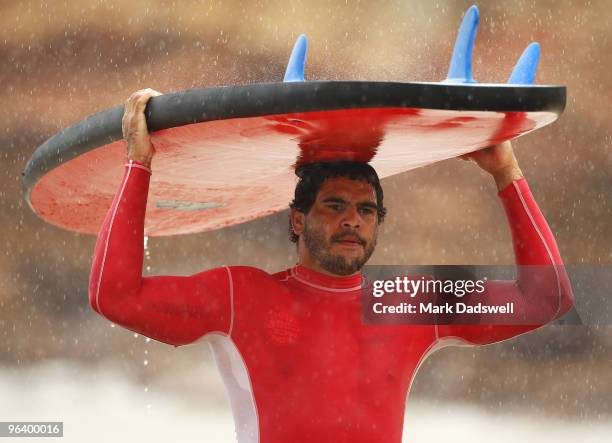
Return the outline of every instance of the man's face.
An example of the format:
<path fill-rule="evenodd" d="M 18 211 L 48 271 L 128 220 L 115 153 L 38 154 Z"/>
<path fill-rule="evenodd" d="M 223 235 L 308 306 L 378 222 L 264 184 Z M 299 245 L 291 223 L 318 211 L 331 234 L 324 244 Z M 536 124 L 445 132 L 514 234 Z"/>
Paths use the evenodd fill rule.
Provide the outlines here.
<path fill-rule="evenodd" d="M 342 176 L 325 180 L 309 213 L 305 215 L 296 211 L 292 214 L 294 231 L 300 236 L 300 263 L 304 265 L 328 274 L 341 275 L 350 275 L 359 271 L 371 256 L 376 246 L 378 227 L 376 196 L 374 188 L 365 181 L 352 180 Z"/>

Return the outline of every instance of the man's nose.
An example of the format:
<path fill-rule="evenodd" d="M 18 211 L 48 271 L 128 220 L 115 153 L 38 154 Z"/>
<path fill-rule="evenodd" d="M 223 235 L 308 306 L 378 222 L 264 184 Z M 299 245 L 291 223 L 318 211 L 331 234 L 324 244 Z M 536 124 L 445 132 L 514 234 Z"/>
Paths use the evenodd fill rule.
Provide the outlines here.
<path fill-rule="evenodd" d="M 359 228 L 361 220 L 359 213 L 356 207 L 349 206 L 344 212 L 344 216 L 342 220 L 342 227 L 349 227 L 355 229 Z"/>

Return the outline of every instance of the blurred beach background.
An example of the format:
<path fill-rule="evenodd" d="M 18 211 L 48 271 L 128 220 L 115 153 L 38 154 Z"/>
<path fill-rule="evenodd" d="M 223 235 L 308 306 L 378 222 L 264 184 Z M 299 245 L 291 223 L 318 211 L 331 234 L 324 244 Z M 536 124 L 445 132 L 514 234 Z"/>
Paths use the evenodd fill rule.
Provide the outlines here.
<path fill-rule="evenodd" d="M 1 200 L 0 261 L 0 421 L 64 421 L 64 441 L 232 442 L 233 424 L 228 400 L 206 344 L 173 348 L 112 325 L 88 307 L 87 284 L 95 237 L 65 231 L 40 221 L 25 203 L 21 191 L 21 174 L 34 149 L 50 136 L 85 117 L 123 102 L 134 91 L 148 86 L 164 93 L 199 87 L 281 81 L 294 40 L 303 32 L 309 37 L 306 79 L 404 81 L 439 81 L 445 77 L 458 25 L 470 2 L 460 1 L 252 1 L 0 1 L 0 116 Z M 514 142 L 516 154 L 538 202 L 554 232 L 566 265 L 598 266 L 612 273 L 612 106 L 612 13 L 607 0 L 478 2 L 481 18 L 474 53 L 474 77 L 481 82 L 505 82 L 520 54 L 531 41 L 539 41 L 543 50 L 536 83 L 567 85 L 567 108 L 558 122 Z M 407 402 L 404 442 L 476 441 L 603 442 L 612 439 L 612 328 L 608 325 L 564 325 L 559 323 L 496 345 L 478 348 L 447 348 L 431 356 L 420 368 Z M 492 180 L 471 163 L 450 160 L 387 179 L 383 183 L 389 213 L 370 264 L 513 264 L 513 253 L 509 230 Z M 220 265 L 254 265 L 273 273 L 296 263 L 295 247 L 288 241 L 286 212 L 219 231 L 149 240 L 146 274 L 187 275 Z"/>

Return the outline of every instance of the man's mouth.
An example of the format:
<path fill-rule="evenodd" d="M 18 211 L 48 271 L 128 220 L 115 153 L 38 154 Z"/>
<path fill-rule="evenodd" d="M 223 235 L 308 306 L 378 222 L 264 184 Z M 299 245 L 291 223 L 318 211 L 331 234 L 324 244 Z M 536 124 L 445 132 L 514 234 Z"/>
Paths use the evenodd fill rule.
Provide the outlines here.
<path fill-rule="evenodd" d="M 339 243 L 350 245 L 363 245 L 363 241 L 362 241 L 356 237 L 349 236 L 347 237 L 342 237 L 336 240 L 335 241 Z"/>

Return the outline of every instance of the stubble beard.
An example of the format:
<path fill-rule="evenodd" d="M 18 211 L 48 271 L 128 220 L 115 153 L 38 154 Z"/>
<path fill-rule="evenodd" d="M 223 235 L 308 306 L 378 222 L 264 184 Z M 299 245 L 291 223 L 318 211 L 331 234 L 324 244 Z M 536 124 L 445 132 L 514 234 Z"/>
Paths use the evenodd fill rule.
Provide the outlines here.
<path fill-rule="evenodd" d="M 319 262 L 320 266 L 328 272 L 339 275 L 350 275 L 355 273 L 361 269 L 369 259 L 373 253 L 377 242 L 377 235 L 375 234 L 371 242 L 367 243 L 364 247 L 364 251 L 363 256 L 348 260 L 341 255 L 335 255 L 330 252 L 331 248 L 331 240 L 327 240 L 322 232 L 318 231 L 305 222 L 303 235 L 305 246 L 313 257 Z"/>

